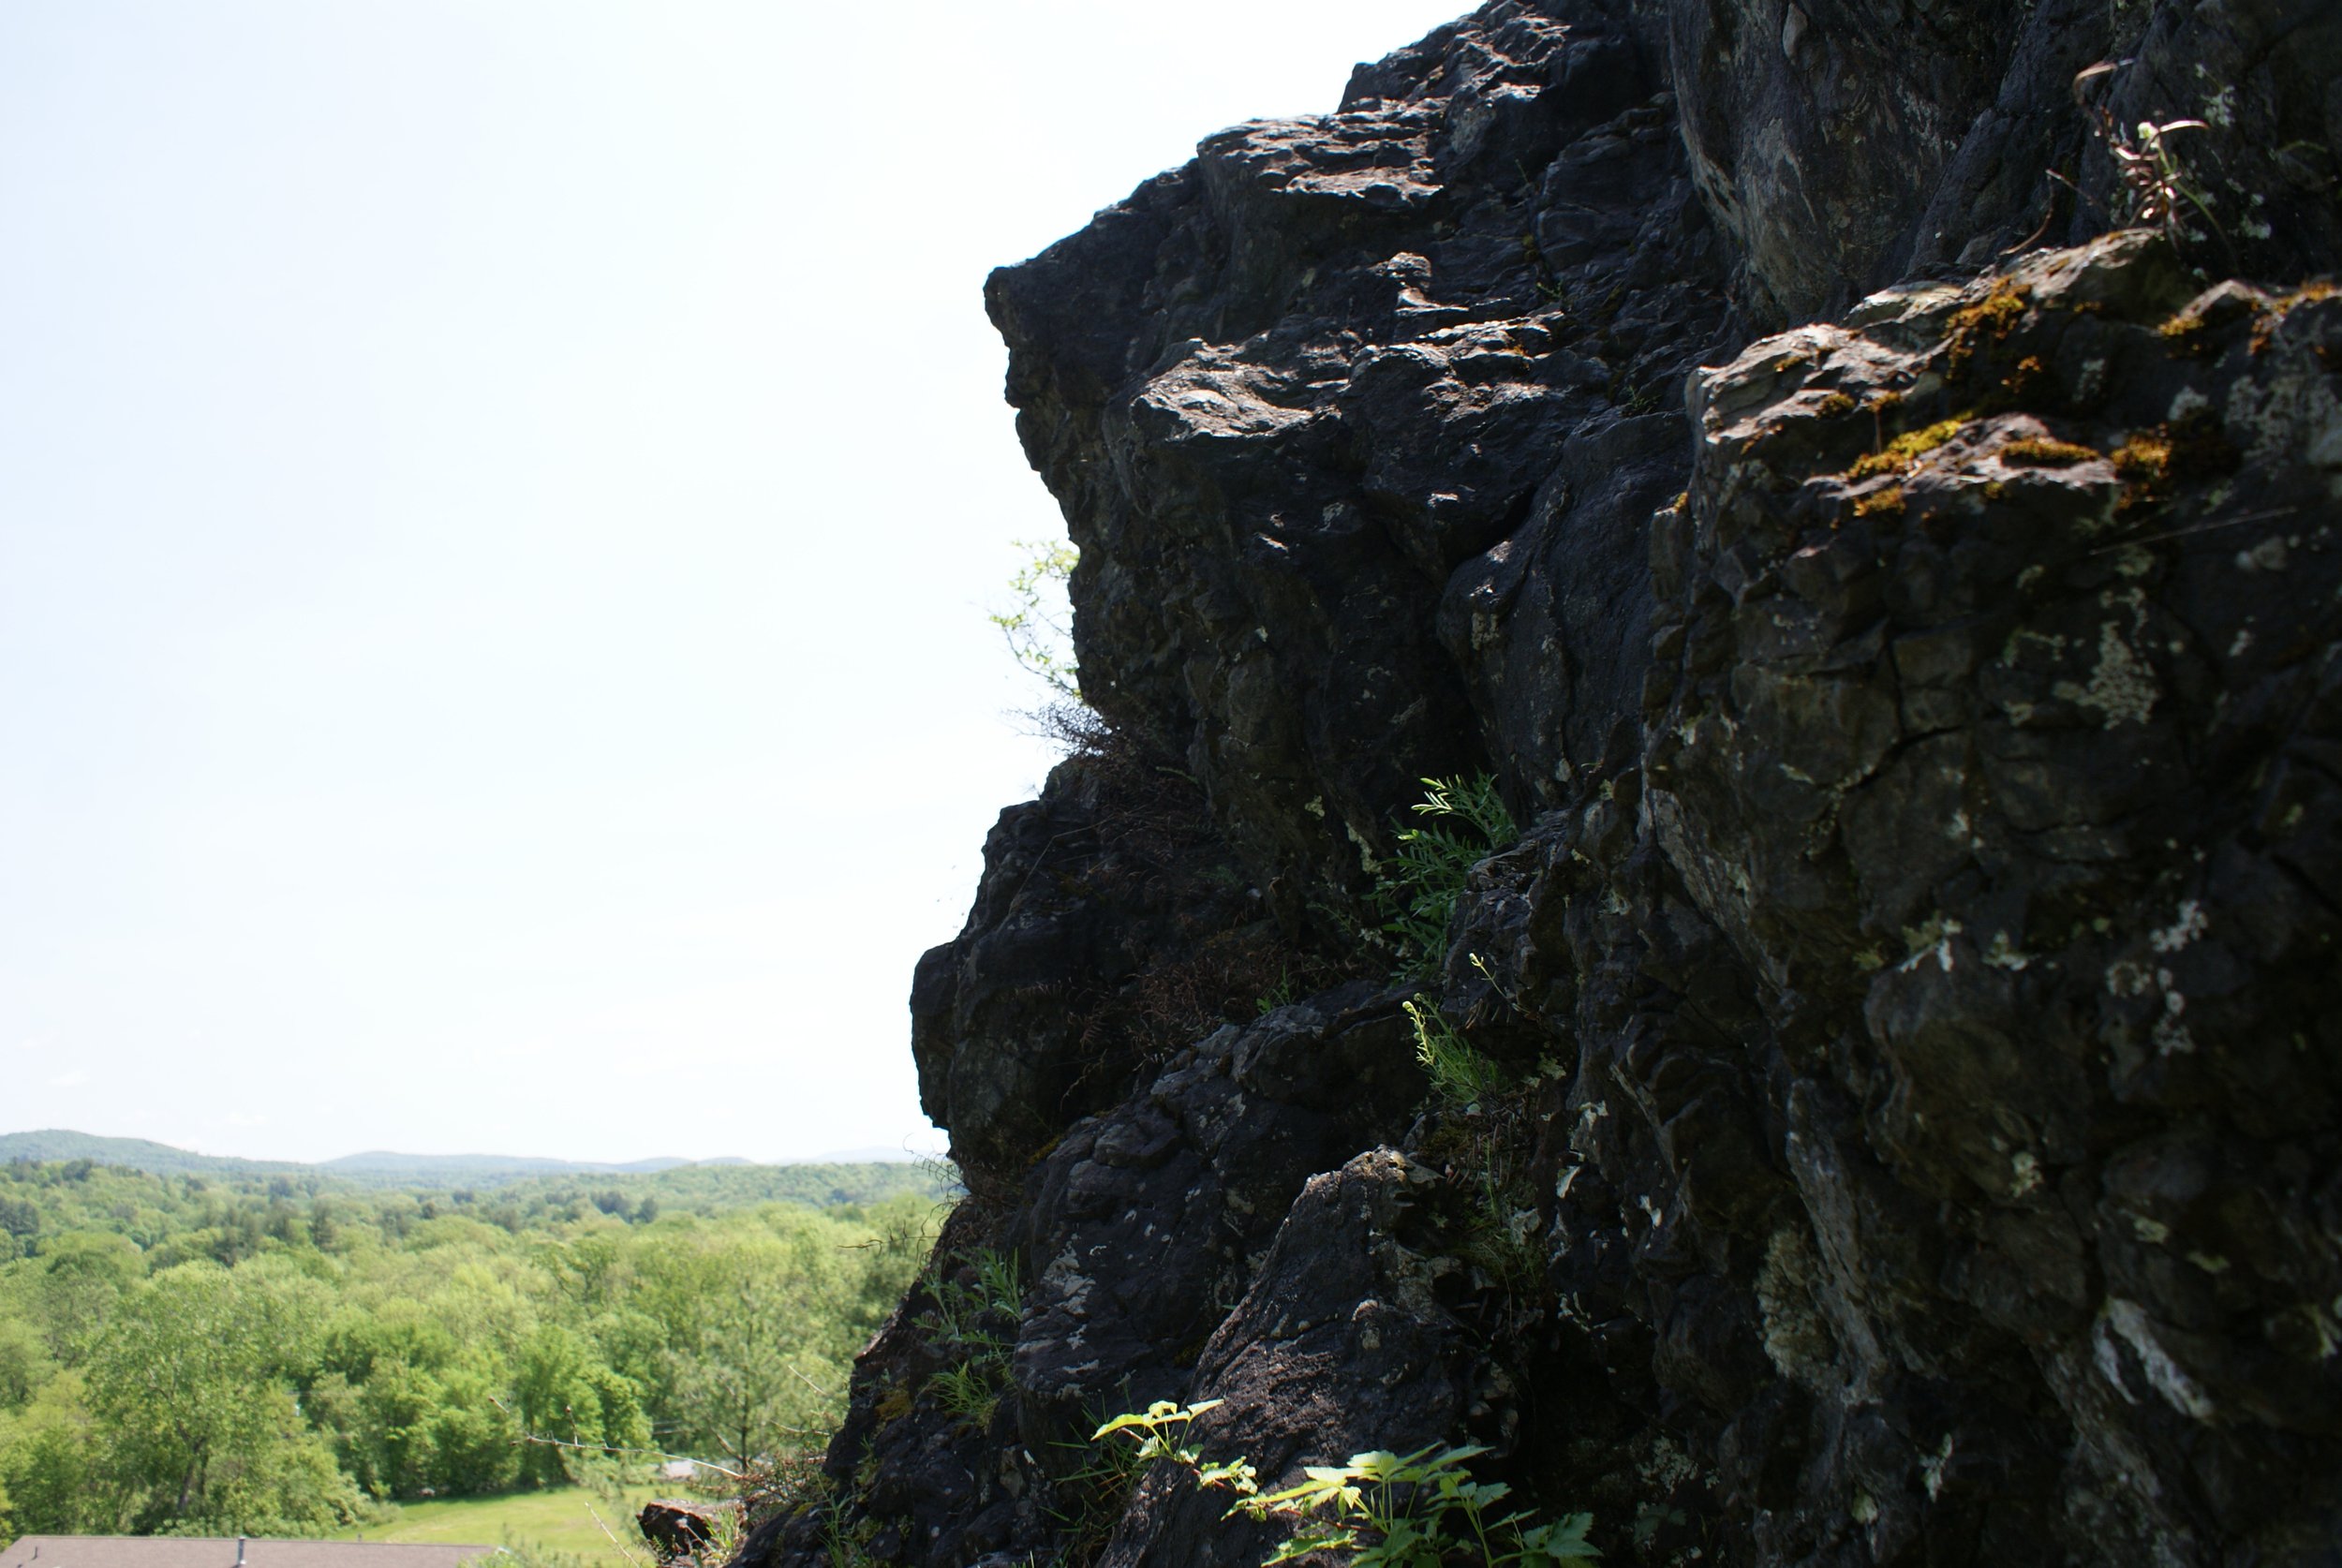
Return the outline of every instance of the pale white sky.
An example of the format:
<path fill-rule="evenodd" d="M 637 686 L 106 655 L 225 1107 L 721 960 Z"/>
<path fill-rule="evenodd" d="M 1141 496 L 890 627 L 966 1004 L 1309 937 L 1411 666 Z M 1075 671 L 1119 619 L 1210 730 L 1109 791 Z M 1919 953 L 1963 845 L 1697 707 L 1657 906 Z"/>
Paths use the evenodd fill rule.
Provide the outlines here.
<path fill-rule="evenodd" d="M 1061 526 L 1016 447 L 979 286 L 1238 119 L 1331 111 L 1352 63 L 1402 46 L 1463 8 L 1461 0 L 1008 0 L 866 6 L 586 0 L 12 0 L 0 9 L 0 1132 L 55 1125 L 254 1157 L 317 1159 L 369 1147 L 630 1159 L 658 1154 L 778 1159 L 936 1139 L 917 1111 L 904 1003 L 916 954 L 957 930 L 994 812 L 1034 790 L 1050 759 L 1011 717 L 1038 700 L 984 619 L 1019 557 L 1008 542 Z"/>

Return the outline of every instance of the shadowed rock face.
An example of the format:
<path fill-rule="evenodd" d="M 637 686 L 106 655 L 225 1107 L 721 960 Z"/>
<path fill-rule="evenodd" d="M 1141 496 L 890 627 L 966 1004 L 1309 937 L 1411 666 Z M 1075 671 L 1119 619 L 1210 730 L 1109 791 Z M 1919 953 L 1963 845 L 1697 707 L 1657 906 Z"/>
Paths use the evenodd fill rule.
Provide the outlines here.
<path fill-rule="evenodd" d="M 2122 235 L 1967 284 L 1897 290 L 1834 325 L 1765 341 L 1696 384 L 1697 455 L 1687 498 L 1653 520 L 1654 649 L 1639 760 L 1587 814 L 1540 822 L 1543 863 L 1512 885 L 1470 939 L 1502 951 L 1508 999 L 1579 1043 L 1575 1149 L 1605 1179 L 1572 1190 L 1558 1232 L 1597 1235 L 1625 1212 L 1624 1256 L 1559 1264 L 1581 1310 L 1640 1322 L 1667 1387 L 1666 1337 L 1695 1317 L 1702 1350 L 1675 1427 L 1705 1431 L 1724 1505 L 1750 1518 L 1756 1556 L 1800 1559 L 1860 1522 L 1842 1549 L 1971 1560 L 2020 1549 L 2097 1561 L 2209 1560 L 2246 1542 L 2274 1561 L 2309 1561 L 2332 1544 L 2342 1369 L 2325 1332 L 2342 1288 L 2336 1246 L 2335 777 L 2321 763 L 2342 713 L 2342 542 L 2332 536 L 2342 422 L 2329 369 L 2342 302 L 2194 289 L 2156 241 Z M 1764 1470 L 1786 1447 L 1802 1457 L 1796 1485 L 1770 1494 Z M 1661 1285 L 1642 1250 L 1699 1262 Z"/>
<path fill-rule="evenodd" d="M 989 282 L 1023 440 L 1083 552 L 1073 587 L 1084 687 L 1126 751 L 1076 758 L 995 832 L 969 930 L 923 962 L 912 1004 L 923 1093 L 971 1181 L 932 1272 L 864 1356 L 825 1512 L 760 1531 L 749 1558 L 1251 1564 L 1276 1543 L 1164 1473 L 1118 1484 L 1081 1442 L 1099 1418 L 1160 1398 L 1222 1400 L 1192 1435 L 1272 1477 L 1361 1449 L 1469 1441 L 1539 1510 L 1592 1509 L 1611 1561 L 1870 1564 L 2333 1562 L 2342 1521 L 2342 297 L 2308 280 L 2337 259 L 2342 22 L 2329 4 L 1500 4 L 1356 74 L 1338 114 L 1227 130 L 1078 234 Z M 1431 994 L 1516 1087 L 1468 1106 L 1429 1098 L 1367 898 L 1423 776 L 1490 771 L 1527 833 L 1475 870 Z M 936 1299 L 992 1249 L 1022 1264 L 1016 1324 L 1000 1323 L 989 1411 L 945 1408 Z M 2190 117 L 2167 176 L 2210 210 L 2186 243 L 2109 222 L 2137 210 L 2107 136 Z"/>

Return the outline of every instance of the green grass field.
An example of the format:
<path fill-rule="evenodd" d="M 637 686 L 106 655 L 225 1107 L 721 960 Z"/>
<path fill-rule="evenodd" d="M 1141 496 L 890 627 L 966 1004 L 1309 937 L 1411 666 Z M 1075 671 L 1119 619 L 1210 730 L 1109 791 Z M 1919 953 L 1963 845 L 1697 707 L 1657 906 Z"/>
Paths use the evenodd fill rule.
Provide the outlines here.
<path fill-rule="evenodd" d="M 614 1513 L 607 1504 L 582 1488 L 532 1490 L 490 1497 L 401 1503 L 393 1521 L 364 1531 L 366 1540 L 392 1543 L 472 1543 L 491 1546 L 509 1543 L 612 1564 L 627 1561 L 594 1519 L 597 1513 L 643 1564 L 652 1558 L 634 1525 L 634 1514 L 660 1491 L 645 1486 L 626 1487 L 624 1511 Z"/>

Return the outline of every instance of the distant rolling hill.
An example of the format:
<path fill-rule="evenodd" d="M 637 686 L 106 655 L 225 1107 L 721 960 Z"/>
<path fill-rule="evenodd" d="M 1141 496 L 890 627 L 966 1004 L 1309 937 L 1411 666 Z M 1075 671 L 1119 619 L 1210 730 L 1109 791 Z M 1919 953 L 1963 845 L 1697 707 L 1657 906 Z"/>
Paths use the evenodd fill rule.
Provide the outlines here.
<path fill-rule="evenodd" d="M 530 1178 L 572 1176 L 647 1176 L 696 1166 L 749 1167 L 754 1163 L 733 1156 L 696 1161 L 664 1157 L 620 1163 L 483 1154 L 422 1155 L 373 1150 L 316 1163 L 254 1161 L 201 1154 L 141 1139 L 97 1136 L 65 1129 L 0 1134 L 0 1161 L 65 1161 L 82 1160 L 164 1176 L 193 1175 L 228 1179 L 285 1175 L 323 1177 L 366 1187 L 426 1188 L 501 1185 Z"/>
<path fill-rule="evenodd" d="M 587 1174 L 649 1174 L 701 1162 L 736 1163 L 745 1161 L 695 1161 L 675 1158 L 657 1158 L 624 1163 L 559 1161 L 554 1159 L 478 1154 L 420 1155 L 385 1151 L 368 1151 L 321 1161 L 316 1169 L 342 1176 L 388 1176 L 406 1180 L 444 1176 L 476 1178 L 487 1176 L 522 1176 Z"/>
<path fill-rule="evenodd" d="M 37 1161 L 67 1161 L 85 1159 L 96 1163 L 122 1166 L 157 1175 L 258 1176 L 300 1172 L 308 1168 L 292 1162 L 258 1161 L 203 1155 L 141 1139 L 105 1137 L 65 1130 L 47 1130 L 0 1135 L 0 1161 L 22 1160 Z"/>

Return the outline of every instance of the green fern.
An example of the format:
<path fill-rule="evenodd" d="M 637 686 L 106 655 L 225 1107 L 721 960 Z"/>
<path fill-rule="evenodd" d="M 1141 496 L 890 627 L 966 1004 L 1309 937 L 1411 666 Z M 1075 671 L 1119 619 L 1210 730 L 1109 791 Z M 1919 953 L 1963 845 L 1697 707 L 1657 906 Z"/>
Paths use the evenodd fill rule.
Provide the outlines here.
<path fill-rule="evenodd" d="M 1422 821 L 1397 833 L 1395 852 L 1381 866 L 1371 901 L 1397 954 L 1401 976 L 1419 980 L 1431 978 L 1445 954 L 1448 925 L 1475 865 L 1518 840 L 1520 832 L 1504 804 L 1493 778 L 1485 773 L 1471 778 L 1424 778 L 1425 799 L 1410 808 Z"/>

